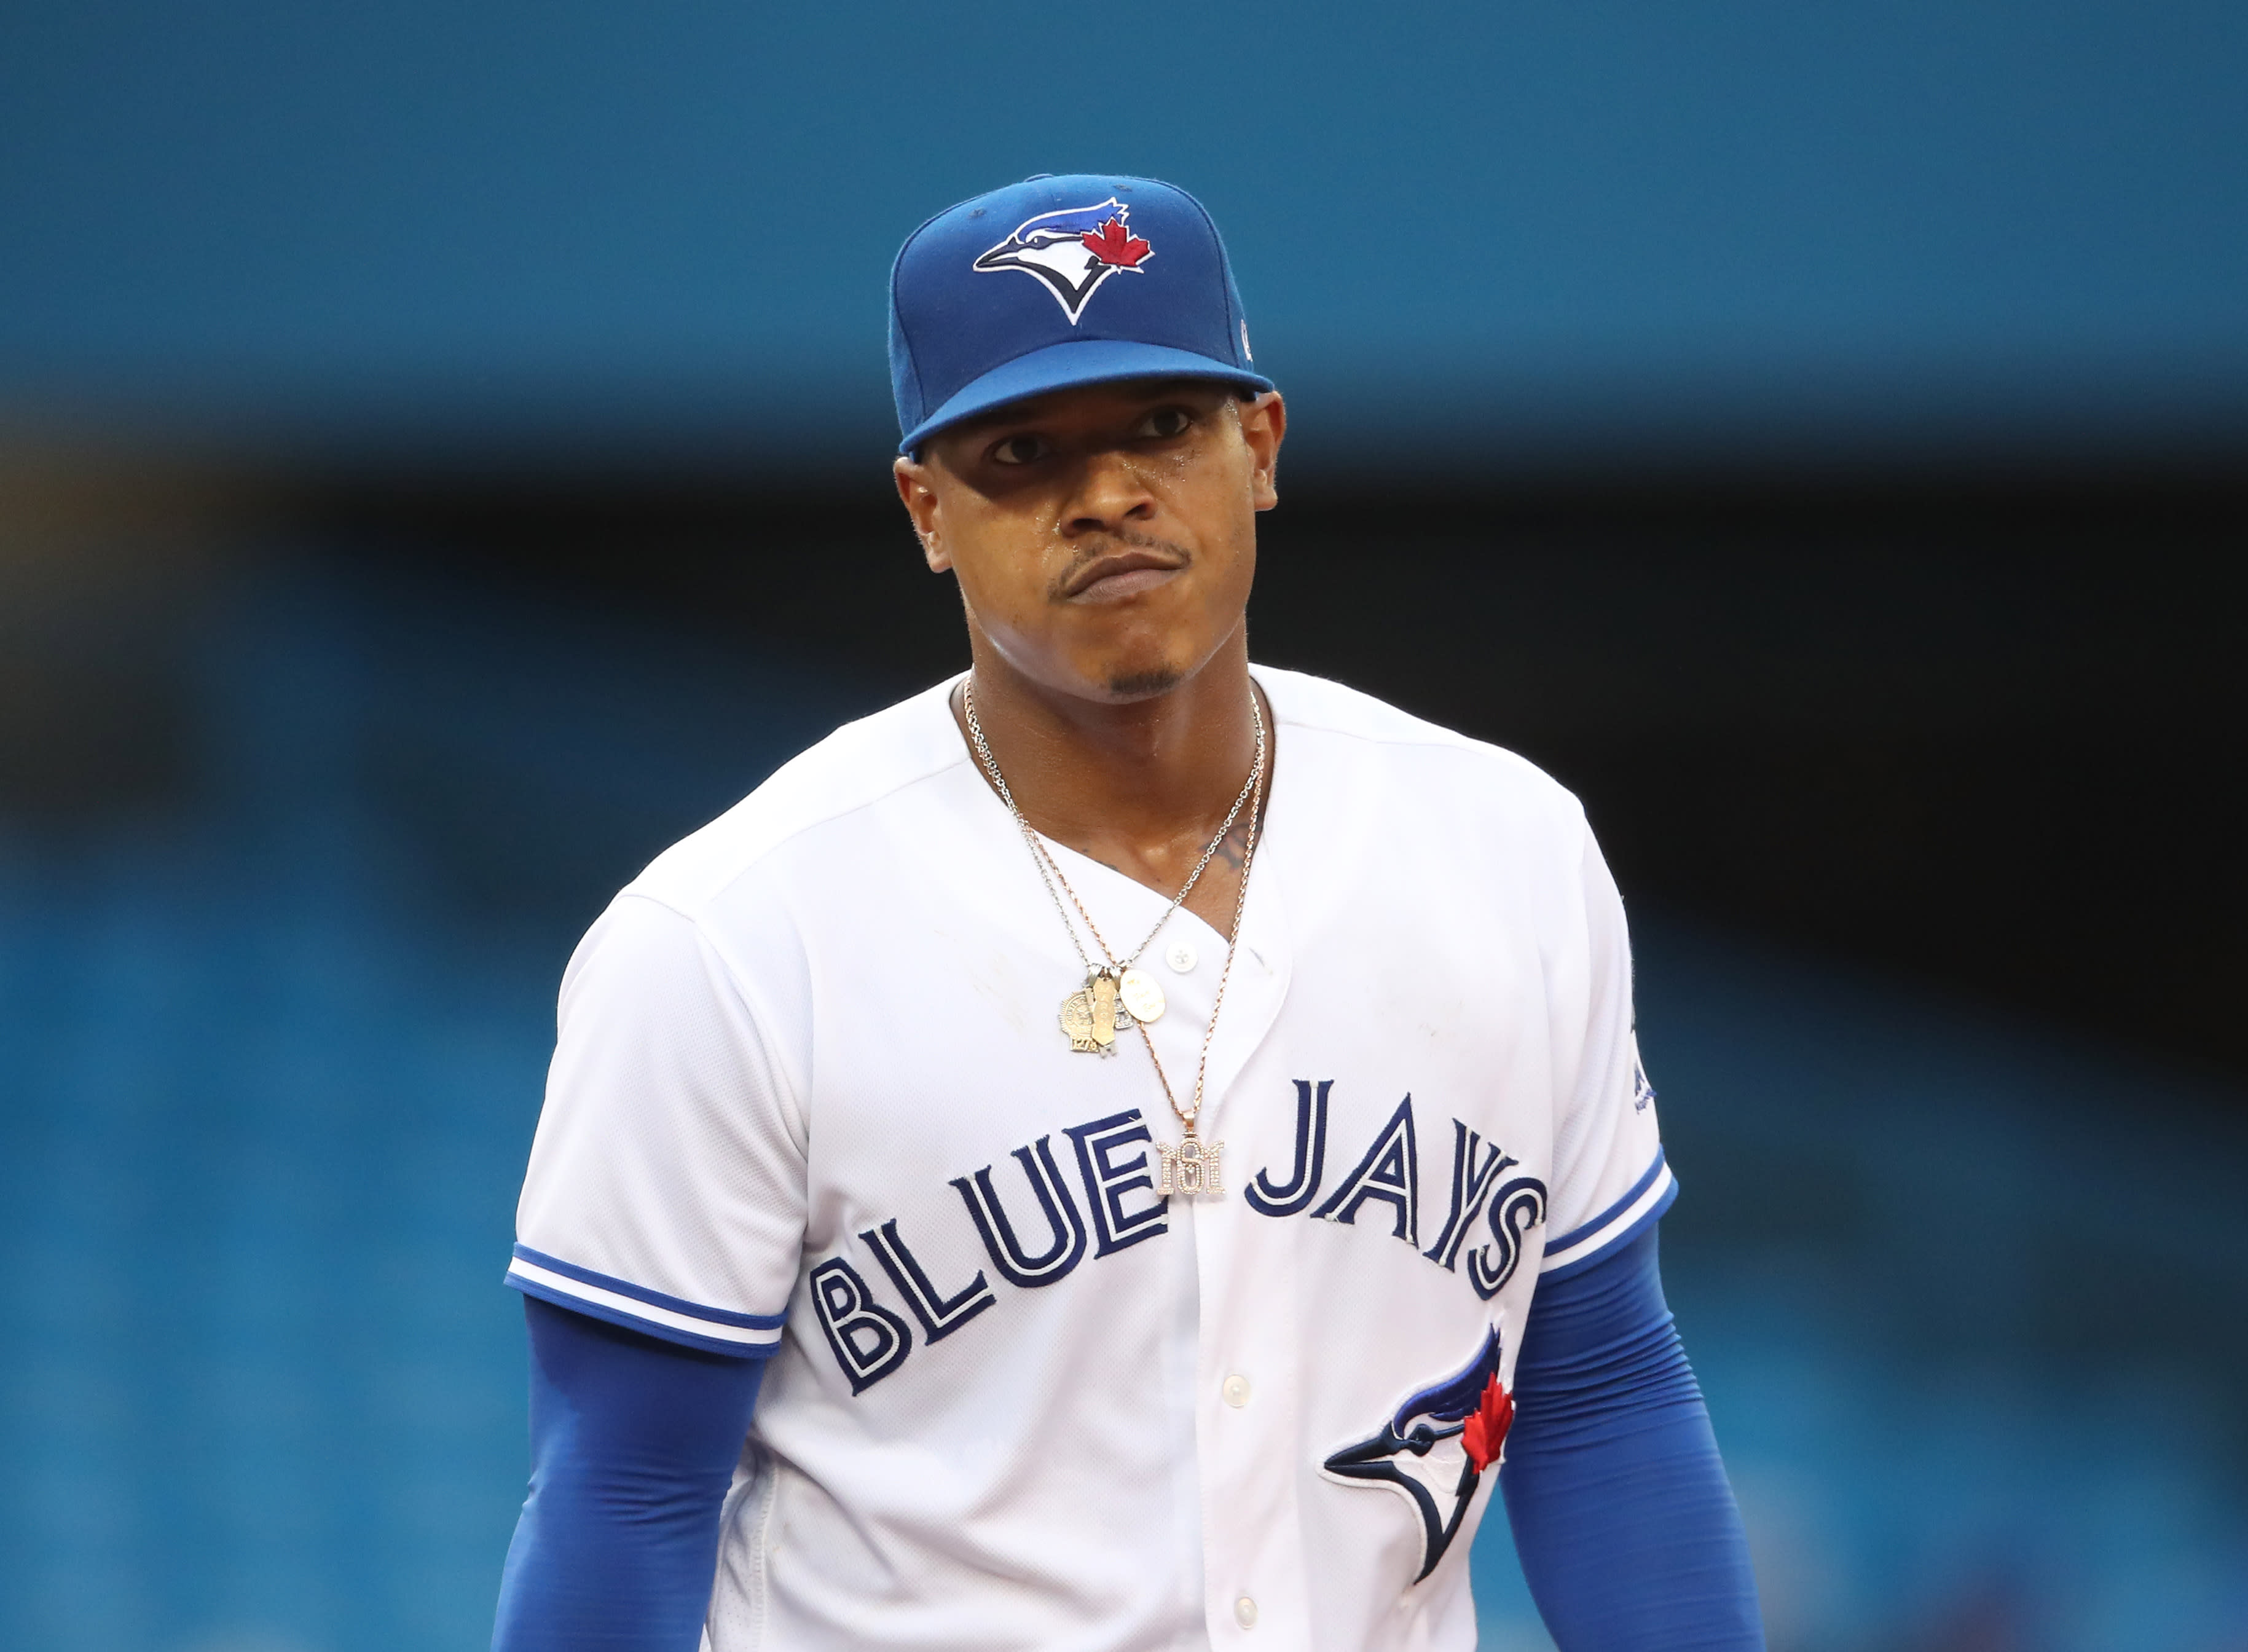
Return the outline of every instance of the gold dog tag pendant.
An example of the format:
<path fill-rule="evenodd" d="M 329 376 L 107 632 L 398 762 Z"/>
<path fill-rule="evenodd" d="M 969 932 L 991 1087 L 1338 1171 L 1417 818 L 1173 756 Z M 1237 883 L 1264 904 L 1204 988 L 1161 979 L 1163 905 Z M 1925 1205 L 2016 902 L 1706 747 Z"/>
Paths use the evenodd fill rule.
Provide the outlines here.
<path fill-rule="evenodd" d="M 1069 1039 L 1073 1052 L 1114 1055 L 1118 1018 L 1118 978 L 1112 971 L 1105 969 L 1095 971 L 1088 979 L 1086 986 L 1063 1000 L 1059 1015 L 1060 1027 Z"/>

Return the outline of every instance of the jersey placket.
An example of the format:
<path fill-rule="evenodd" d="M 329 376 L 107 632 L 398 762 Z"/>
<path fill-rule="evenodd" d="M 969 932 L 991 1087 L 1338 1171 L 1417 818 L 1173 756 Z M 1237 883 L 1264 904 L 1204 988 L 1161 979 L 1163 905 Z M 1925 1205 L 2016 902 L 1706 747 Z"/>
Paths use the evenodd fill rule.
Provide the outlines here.
<path fill-rule="evenodd" d="M 1301 1347 L 1294 1224 L 1278 1224 L 1252 1212 L 1241 1192 L 1257 1169 L 1242 1133 L 1251 1110 L 1290 1095 L 1279 1026 L 1293 964 L 1281 860 L 1266 847 L 1258 855 L 1225 1002 L 1210 1055 L 1201 1131 L 1222 1141 L 1233 1126 L 1241 1150 L 1229 1150 L 1223 1198 L 1174 1201 L 1194 1232 L 1200 1289 L 1196 1416 L 1203 1543 L 1204 1618 L 1213 1646 L 1312 1643 L 1299 1509 L 1297 1365 L 1288 1351 Z"/>
<path fill-rule="evenodd" d="M 1285 1351 L 1303 1346 L 1297 1319 L 1298 1224 L 1277 1224 L 1252 1213 L 1241 1191 L 1258 1166 L 1245 1140 L 1224 1149 L 1223 1196 L 1170 1198 L 1171 1225 L 1195 1246 L 1198 1292 L 1194 1409 L 1205 1624 L 1213 1645 L 1307 1645 L 1312 1640 L 1298 1501 L 1302 1484 L 1296 1365 Z M 1292 1093 L 1277 1034 L 1293 968 L 1282 853 L 1268 840 L 1257 850 L 1243 922 L 1209 1059 L 1198 1132 L 1207 1141 L 1225 1142 L 1230 1121 L 1247 1121 L 1246 1108 L 1288 1105 Z M 1162 979 L 1170 999 L 1164 1016 L 1148 1028 L 1175 1094 L 1188 1101 L 1225 949 L 1223 935 L 1189 914 L 1175 915 L 1141 962 Z M 1068 874 L 1107 932 L 1126 901 L 1148 903 L 1134 943 L 1159 908 L 1153 894 L 1100 863 L 1063 848 Z M 1149 1072 L 1147 1119 L 1159 1139 L 1177 1141 L 1182 1130 Z M 1182 939 L 1196 952 L 1196 967 L 1182 975 L 1160 961 L 1169 946 Z M 1267 826 L 1285 797 L 1278 775 Z M 1145 1052 L 1123 1047 L 1117 1059 L 1146 1061 Z"/>

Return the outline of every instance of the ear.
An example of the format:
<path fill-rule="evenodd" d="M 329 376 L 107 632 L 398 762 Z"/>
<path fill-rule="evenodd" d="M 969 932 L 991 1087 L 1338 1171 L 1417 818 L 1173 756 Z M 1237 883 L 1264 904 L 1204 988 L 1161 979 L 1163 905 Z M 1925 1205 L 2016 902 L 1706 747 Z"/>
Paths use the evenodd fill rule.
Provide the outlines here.
<path fill-rule="evenodd" d="M 1284 401 L 1278 392 L 1264 392 L 1249 402 L 1237 404 L 1240 429 L 1253 460 L 1250 482 L 1254 509 L 1260 511 L 1272 509 L 1278 504 L 1277 459 L 1286 426 L 1286 412 Z"/>
<path fill-rule="evenodd" d="M 939 504 L 929 469 L 914 457 L 901 456 L 894 462 L 894 479 L 901 501 L 912 520 L 924 553 L 925 561 L 932 572 L 942 572 L 950 569 L 950 558 L 942 545 L 939 527 Z"/>

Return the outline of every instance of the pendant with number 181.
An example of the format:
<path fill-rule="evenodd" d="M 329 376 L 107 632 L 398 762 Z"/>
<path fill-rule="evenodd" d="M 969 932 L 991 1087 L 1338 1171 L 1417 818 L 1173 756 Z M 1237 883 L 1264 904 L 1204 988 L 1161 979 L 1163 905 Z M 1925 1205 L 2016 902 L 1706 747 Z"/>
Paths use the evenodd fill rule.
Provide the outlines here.
<path fill-rule="evenodd" d="M 1222 1196 L 1225 1191 L 1222 1181 L 1223 1141 L 1205 1142 L 1189 1133 L 1175 1146 L 1160 1141 L 1153 1143 L 1160 1162 L 1155 1192 L 1165 1196 L 1175 1192 L 1186 1196 Z"/>

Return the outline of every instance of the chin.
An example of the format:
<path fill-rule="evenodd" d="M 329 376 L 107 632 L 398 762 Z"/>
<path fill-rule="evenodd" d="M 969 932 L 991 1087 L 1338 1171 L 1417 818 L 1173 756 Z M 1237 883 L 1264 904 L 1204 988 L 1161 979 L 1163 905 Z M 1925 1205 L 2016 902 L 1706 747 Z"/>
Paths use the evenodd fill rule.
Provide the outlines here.
<path fill-rule="evenodd" d="M 1104 685 L 1110 697 L 1121 701 L 1134 701 L 1155 697 L 1170 691 L 1185 680 L 1186 673 L 1175 665 L 1167 662 L 1145 666 L 1120 666 L 1105 674 Z"/>

